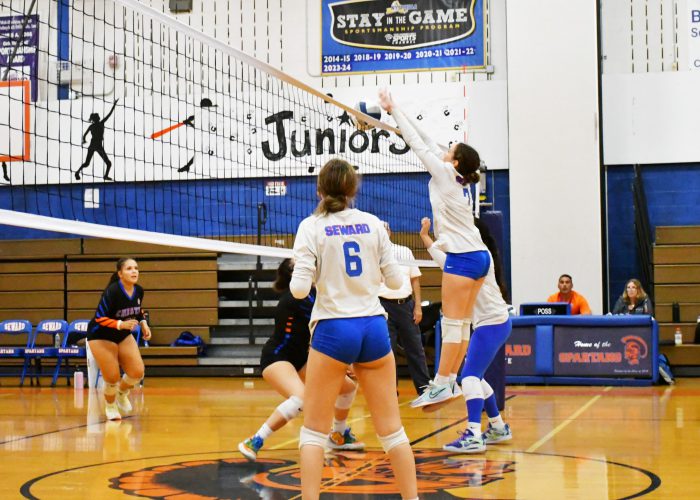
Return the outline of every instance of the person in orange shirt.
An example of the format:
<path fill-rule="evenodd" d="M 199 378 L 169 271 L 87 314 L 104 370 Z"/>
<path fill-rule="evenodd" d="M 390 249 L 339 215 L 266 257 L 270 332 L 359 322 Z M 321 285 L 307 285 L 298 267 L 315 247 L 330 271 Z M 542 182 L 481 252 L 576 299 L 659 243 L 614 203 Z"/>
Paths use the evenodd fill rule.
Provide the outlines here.
<path fill-rule="evenodd" d="M 573 290 L 573 284 L 572 277 L 567 274 L 563 274 L 559 277 L 558 284 L 559 292 L 548 297 L 547 302 L 565 302 L 571 304 L 571 314 L 576 315 L 580 314 L 585 315 L 592 315 L 590 307 L 585 297 Z"/>

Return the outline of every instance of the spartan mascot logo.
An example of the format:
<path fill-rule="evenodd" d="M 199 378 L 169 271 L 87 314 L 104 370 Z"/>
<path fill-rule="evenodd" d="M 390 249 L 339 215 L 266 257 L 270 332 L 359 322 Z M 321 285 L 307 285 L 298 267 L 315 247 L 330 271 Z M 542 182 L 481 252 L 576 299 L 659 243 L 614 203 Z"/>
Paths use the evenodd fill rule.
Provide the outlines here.
<path fill-rule="evenodd" d="M 298 464 L 289 460 L 277 459 L 260 459 L 255 462 L 249 462 L 243 458 L 191 461 L 149 468 L 123 474 L 119 477 L 111 480 L 112 488 L 120 490 L 130 495 L 154 499 L 173 498 L 251 499 L 260 498 L 284 499 L 298 496 L 300 492 L 300 472 Z M 504 478 L 504 474 L 514 472 L 515 462 L 453 455 L 447 452 L 428 450 L 415 450 L 418 482 L 418 492 L 421 498 L 432 499 L 453 499 L 450 489 L 470 487 L 480 487 Z M 341 496 L 350 500 L 363 500 L 372 496 L 389 495 L 393 497 L 399 494 L 387 456 L 379 451 L 337 453 L 327 460 L 323 475 L 322 489 L 325 494 Z"/>
<path fill-rule="evenodd" d="M 630 366 L 639 365 L 641 359 L 646 358 L 648 354 L 648 348 L 646 342 L 640 337 L 632 335 L 627 335 L 620 340 L 624 343 L 624 356 Z"/>

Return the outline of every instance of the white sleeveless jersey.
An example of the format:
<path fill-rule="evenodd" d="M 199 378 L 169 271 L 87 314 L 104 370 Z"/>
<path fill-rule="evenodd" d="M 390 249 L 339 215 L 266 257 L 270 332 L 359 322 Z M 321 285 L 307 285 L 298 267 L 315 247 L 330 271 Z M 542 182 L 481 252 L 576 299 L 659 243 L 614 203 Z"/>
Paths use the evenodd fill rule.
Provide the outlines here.
<path fill-rule="evenodd" d="M 299 226 L 294 245 L 295 265 L 290 288 L 296 297 L 310 288 L 312 280 L 316 285 L 317 293 L 310 321 L 311 329 L 320 319 L 363 317 L 387 314 L 379 302 L 378 292 L 382 278 L 390 288 L 398 288 L 402 281 L 401 271 L 394 257 L 391 243 L 382 222 L 374 215 L 355 209 L 346 210 L 321 216 L 313 215 L 303 220 Z"/>
<path fill-rule="evenodd" d="M 490 256 L 491 261 L 488 272 L 480 289 L 475 302 L 473 312 L 473 321 L 474 329 L 481 326 L 496 325 L 501 324 L 508 320 L 509 314 L 508 305 L 503 298 L 495 278 L 495 271 L 492 257 Z M 446 255 L 434 244 L 428 250 L 432 258 L 442 269 L 444 266 Z"/>
<path fill-rule="evenodd" d="M 493 262 L 492 260 L 487 274 L 477 296 L 474 306 L 473 313 L 474 327 L 503 324 L 509 317 L 508 305 L 503 298 L 499 287 L 496 282 Z"/>
<path fill-rule="evenodd" d="M 433 213 L 434 230 L 439 248 L 448 253 L 459 253 L 483 250 L 487 249 L 481 239 L 479 231 L 474 224 L 473 205 L 469 189 L 457 180 L 459 175 L 452 165 L 442 160 L 443 152 L 433 141 L 420 131 L 402 111 L 395 107 L 392 114 L 401 131 L 402 137 L 421 161 L 431 175 L 429 186 L 429 195 Z"/>

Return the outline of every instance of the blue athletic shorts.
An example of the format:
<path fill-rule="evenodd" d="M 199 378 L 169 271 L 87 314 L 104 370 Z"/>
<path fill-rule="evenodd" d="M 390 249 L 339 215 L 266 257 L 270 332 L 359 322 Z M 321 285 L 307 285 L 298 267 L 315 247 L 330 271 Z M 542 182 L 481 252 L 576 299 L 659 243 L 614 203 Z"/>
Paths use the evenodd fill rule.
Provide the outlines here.
<path fill-rule="evenodd" d="M 475 280 L 479 280 L 487 275 L 490 265 L 490 255 L 488 251 L 484 250 L 461 253 L 447 253 L 444 269 L 445 273 L 457 275 L 470 278 Z"/>
<path fill-rule="evenodd" d="M 330 319 L 320 320 L 314 330 L 310 346 L 317 351 L 322 353 L 346 364 L 369 362 L 382 358 L 391 352 L 391 347 L 386 319 L 383 315 L 366 317 Z"/>

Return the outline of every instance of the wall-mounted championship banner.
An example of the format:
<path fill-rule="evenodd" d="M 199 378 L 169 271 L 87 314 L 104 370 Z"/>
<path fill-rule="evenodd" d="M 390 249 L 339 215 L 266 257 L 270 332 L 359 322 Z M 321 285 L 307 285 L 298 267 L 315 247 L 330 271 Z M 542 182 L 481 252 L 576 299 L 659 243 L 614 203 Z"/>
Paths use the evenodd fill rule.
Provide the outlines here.
<path fill-rule="evenodd" d="M 322 29 L 321 70 L 324 75 L 335 74 L 458 68 L 473 69 L 485 67 L 483 0 L 410 0 L 403 2 L 396 0 L 322 0 Z"/>
<path fill-rule="evenodd" d="M 6 16 L 0 17 L 0 80 L 30 80 L 32 101 L 36 101 L 38 89 L 37 80 L 38 67 L 39 19 L 38 14 L 28 16 Z"/>

